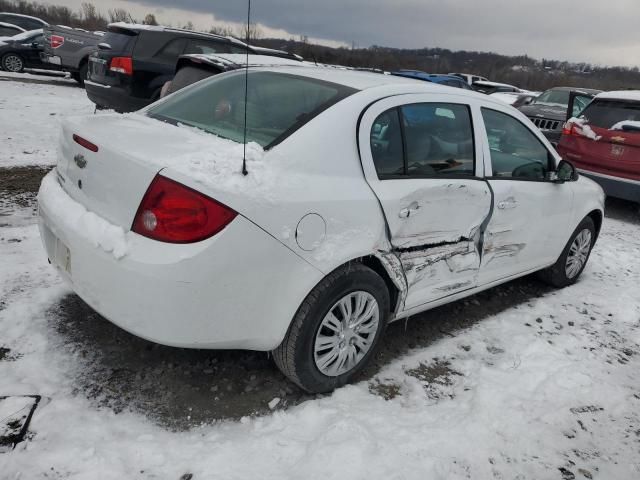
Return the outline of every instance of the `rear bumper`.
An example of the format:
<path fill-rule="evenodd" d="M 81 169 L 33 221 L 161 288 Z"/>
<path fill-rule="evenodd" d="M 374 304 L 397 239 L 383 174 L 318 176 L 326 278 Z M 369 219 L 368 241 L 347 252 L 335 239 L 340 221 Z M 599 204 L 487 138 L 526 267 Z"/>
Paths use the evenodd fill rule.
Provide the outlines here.
<path fill-rule="evenodd" d="M 113 323 L 135 335 L 160 344 L 189 348 L 229 348 L 270 350 L 279 345 L 298 307 L 308 292 L 323 275 L 278 241 L 240 215 L 219 234 L 202 242 L 188 245 L 164 244 L 129 232 L 125 233 L 127 244 L 126 255 L 117 258 L 92 242 L 74 222 L 55 210 L 55 195 L 66 195 L 59 186 L 52 198 L 52 193 L 39 194 L 39 223 L 42 241 L 49 258 L 78 295 L 95 310 Z"/>
<path fill-rule="evenodd" d="M 640 181 L 627 179 L 622 178 L 577 168 L 579 172 L 599 184 L 607 195 L 613 197 L 640 203 Z"/>
<path fill-rule="evenodd" d="M 136 111 L 148 105 L 152 102 L 147 99 L 143 99 L 133 96 L 125 89 L 121 87 L 105 85 L 89 80 L 85 80 L 85 88 L 88 98 L 99 107 L 110 109 L 123 113 Z"/>

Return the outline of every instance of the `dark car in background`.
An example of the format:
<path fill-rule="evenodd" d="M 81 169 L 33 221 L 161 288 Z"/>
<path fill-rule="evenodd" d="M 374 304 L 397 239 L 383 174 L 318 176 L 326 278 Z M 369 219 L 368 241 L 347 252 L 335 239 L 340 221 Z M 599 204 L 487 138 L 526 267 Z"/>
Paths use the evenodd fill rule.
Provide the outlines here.
<path fill-rule="evenodd" d="M 282 58 L 277 50 L 259 49 L 260 54 L 212 54 L 189 54 L 180 56 L 177 62 L 174 76 L 172 80 L 167 82 L 161 91 L 161 97 L 168 95 L 199 81 L 221 73 L 247 67 L 266 66 L 306 66 L 311 65 L 295 57 Z M 276 55 L 271 55 L 274 51 Z"/>
<path fill-rule="evenodd" d="M 38 29 L 19 34 L 0 42 L 0 67 L 3 70 L 16 73 L 22 72 L 25 68 L 52 69 L 57 69 L 57 67 L 42 62 L 41 57 L 44 47 L 44 39 L 42 29 Z"/>
<path fill-rule="evenodd" d="M 557 151 L 567 160 L 573 163 L 581 173 L 591 178 L 601 185 L 607 195 L 640 203 L 640 91 L 604 92 L 596 96 L 581 113 L 580 118 L 572 118 L 565 124 Z"/>
<path fill-rule="evenodd" d="M 238 40 L 222 36 L 166 27 L 118 23 L 109 25 L 106 33 L 96 52 L 90 55 L 85 86 L 89 99 L 100 108 L 107 108 L 122 112 L 136 111 L 160 98 L 162 88 L 165 83 L 173 78 L 178 57 L 184 54 L 248 53 L 255 53 L 253 48 Z M 288 56 L 287 52 L 278 52 L 282 56 Z"/>
<path fill-rule="evenodd" d="M 568 118 L 578 115 L 601 90 L 585 89 L 570 87 L 555 87 L 544 92 L 528 105 L 519 108 L 542 132 L 554 145 L 557 145 L 561 135 L 564 123 Z M 572 111 L 568 112 L 570 99 L 574 99 Z"/>
<path fill-rule="evenodd" d="M 43 20 L 36 17 L 14 13 L 4 12 L 0 12 L 0 22 L 6 23 L 10 24 L 15 25 L 21 28 L 26 31 L 41 29 L 49 24 Z"/>
<path fill-rule="evenodd" d="M 472 89 L 465 80 L 457 76 L 438 74 L 430 74 L 422 71 L 402 69 L 397 71 L 391 72 L 392 75 L 406 77 L 443 85 L 470 90 Z"/>

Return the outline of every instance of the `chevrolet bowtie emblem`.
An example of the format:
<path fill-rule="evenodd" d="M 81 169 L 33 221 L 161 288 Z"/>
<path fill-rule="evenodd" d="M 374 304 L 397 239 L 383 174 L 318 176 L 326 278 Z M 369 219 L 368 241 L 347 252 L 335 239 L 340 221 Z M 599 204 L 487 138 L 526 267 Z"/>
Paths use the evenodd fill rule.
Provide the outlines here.
<path fill-rule="evenodd" d="M 626 141 L 626 138 L 618 136 L 611 138 L 611 141 L 621 143 Z"/>
<path fill-rule="evenodd" d="M 75 164 L 81 169 L 85 168 L 87 161 L 83 154 L 76 154 L 73 159 L 74 159 Z"/>

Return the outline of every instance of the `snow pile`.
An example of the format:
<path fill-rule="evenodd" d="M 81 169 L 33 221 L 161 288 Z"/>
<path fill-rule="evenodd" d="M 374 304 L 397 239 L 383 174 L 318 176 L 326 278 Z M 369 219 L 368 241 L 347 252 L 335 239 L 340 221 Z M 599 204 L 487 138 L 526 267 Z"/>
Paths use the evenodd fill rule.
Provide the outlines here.
<path fill-rule="evenodd" d="M 640 130 L 640 121 L 625 120 L 620 122 L 618 122 L 609 129 L 614 131 L 618 130 L 622 131 L 625 130 L 625 127 L 631 127 L 631 128 L 636 130 Z"/>
<path fill-rule="evenodd" d="M 597 141 L 601 139 L 601 136 L 597 135 L 588 124 L 588 121 L 583 117 L 577 118 L 572 116 L 567 122 L 567 126 L 573 125 L 576 129 L 577 133 L 592 140 Z"/>
<path fill-rule="evenodd" d="M 116 259 L 120 259 L 127 254 L 129 247 L 126 235 L 123 229 L 110 223 L 92 212 L 87 211 L 85 207 L 68 196 L 59 184 L 56 178 L 56 173 L 55 169 L 44 177 L 38 196 L 38 202 L 46 205 L 47 214 L 55 224 L 66 230 L 72 231 L 79 236 L 87 240 L 93 245 L 113 255 Z"/>

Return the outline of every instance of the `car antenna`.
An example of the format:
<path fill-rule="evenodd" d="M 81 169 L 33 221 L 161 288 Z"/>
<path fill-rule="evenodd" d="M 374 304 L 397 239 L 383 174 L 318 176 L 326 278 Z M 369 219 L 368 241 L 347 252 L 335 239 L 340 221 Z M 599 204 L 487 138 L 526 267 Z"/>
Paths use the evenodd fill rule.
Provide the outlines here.
<path fill-rule="evenodd" d="M 247 135 L 247 111 L 248 89 L 248 79 L 249 57 L 250 22 L 251 0 L 248 0 L 247 18 L 246 41 L 246 54 L 245 77 L 245 88 L 244 111 L 244 129 L 243 150 L 243 154 L 242 173 L 245 177 L 248 173 L 246 166 L 246 157 Z"/>

